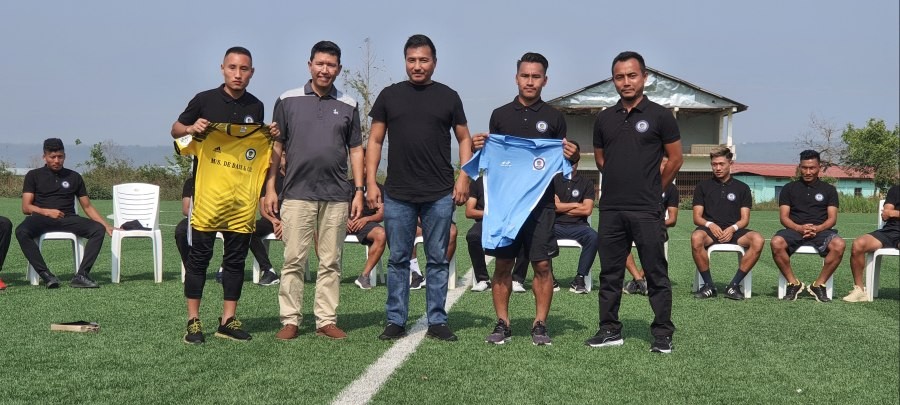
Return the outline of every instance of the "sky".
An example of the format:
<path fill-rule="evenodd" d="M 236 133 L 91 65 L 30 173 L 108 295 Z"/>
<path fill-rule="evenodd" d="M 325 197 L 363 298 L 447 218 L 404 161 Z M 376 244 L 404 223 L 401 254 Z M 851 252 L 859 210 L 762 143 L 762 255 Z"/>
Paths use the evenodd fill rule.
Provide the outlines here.
<path fill-rule="evenodd" d="M 376 56 L 376 88 L 405 79 L 402 46 L 411 34 L 429 35 L 438 47 L 435 79 L 460 93 L 472 133 L 486 131 L 491 111 L 515 97 L 515 61 L 528 50 L 544 54 L 550 61 L 545 101 L 609 78 L 611 59 L 622 50 L 640 51 L 649 66 L 749 106 L 748 110 L 734 116 L 734 143 L 794 140 L 809 129 L 811 115 L 839 127 L 864 125 L 869 118 L 884 119 L 891 127 L 898 122 L 900 79 L 900 12 L 897 0 L 846 1 L 743 1 L 541 2 L 529 0 L 503 2 L 461 0 L 436 2 L 362 1 L 325 2 L 204 0 L 139 2 L 86 0 L 82 1 L 17 1 L 4 4 L 4 23 L 0 27 L 5 59 L 0 68 L 0 90 L 5 101 L 0 116 L 7 129 L 0 132 L 0 142 L 38 144 L 46 137 L 59 137 L 68 143 L 78 139 L 87 144 L 110 140 L 119 145 L 169 145 L 169 128 L 194 94 L 222 84 L 220 65 L 226 49 L 239 44 L 252 50 L 256 71 L 248 90 L 264 102 L 268 121 L 276 98 L 284 91 L 301 86 L 309 79 L 309 49 L 319 40 L 332 40 L 343 48 L 343 69 L 358 70 L 363 66 L 362 48 L 367 37 Z"/>

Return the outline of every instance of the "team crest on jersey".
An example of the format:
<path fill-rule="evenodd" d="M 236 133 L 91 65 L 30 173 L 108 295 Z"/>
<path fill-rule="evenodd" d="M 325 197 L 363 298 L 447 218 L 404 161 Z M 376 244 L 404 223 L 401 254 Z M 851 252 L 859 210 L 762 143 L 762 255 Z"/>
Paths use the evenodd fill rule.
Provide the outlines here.
<path fill-rule="evenodd" d="M 726 197 L 729 201 L 735 201 L 736 197 L 737 196 L 733 193 L 728 193 Z"/>
<path fill-rule="evenodd" d="M 635 124 L 635 128 L 638 132 L 642 133 L 646 132 L 649 128 L 649 123 L 645 120 L 640 120 Z"/>
<path fill-rule="evenodd" d="M 67 189 L 70 187 L 70 183 L 67 181 L 63 181 L 61 184 L 62 188 Z"/>
<path fill-rule="evenodd" d="M 538 121 L 535 126 L 536 130 L 541 133 L 542 133 L 546 132 L 548 128 L 548 124 L 544 121 Z"/>
<path fill-rule="evenodd" d="M 248 115 L 247 114 L 244 118 L 244 123 L 254 123 L 252 116 Z"/>
<path fill-rule="evenodd" d="M 251 148 L 249 148 L 245 153 L 245 158 L 248 160 L 252 160 L 256 157 L 257 153 L 255 149 Z"/>
<path fill-rule="evenodd" d="M 541 157 L 538 157 L 534 159 L 533 164 L 533 168 L 536 170 L 542 170 L 544 169 L 546 164 L 545 159 Z"/>
<path fill-rule="evenodd" d="M 580 191 L 576 189 L 573 189 L 571 192 L 571 196 L 574 198 L 578 198 L 580 195 Z"/>
<path fill-rule="evenodd" d="M 817 193 L 814 198 L 815 198 L 815 200 L 820 202 L 824 200 L 824 198 L 823 194 L 819 193 Z"/>

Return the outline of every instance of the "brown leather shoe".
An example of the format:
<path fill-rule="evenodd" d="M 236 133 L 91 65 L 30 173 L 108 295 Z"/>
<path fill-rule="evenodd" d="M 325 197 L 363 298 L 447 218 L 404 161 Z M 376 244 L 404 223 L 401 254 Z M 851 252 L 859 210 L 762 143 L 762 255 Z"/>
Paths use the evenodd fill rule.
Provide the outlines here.
<path fill-rule="evenodd" d="M 285 324 L 280 331 L 276 333 L 275 337 L 279 340 L 288 340 L 295 339 L 299 333 L 297 325 L 289 324 Z"/>
<path fill-rule="evenodd" d="M 345 339 L 348 335 L 334 324 L 329 324 L 315 330 L 316 336 L 323 336 L 332 339 L 336 340 Z"/>

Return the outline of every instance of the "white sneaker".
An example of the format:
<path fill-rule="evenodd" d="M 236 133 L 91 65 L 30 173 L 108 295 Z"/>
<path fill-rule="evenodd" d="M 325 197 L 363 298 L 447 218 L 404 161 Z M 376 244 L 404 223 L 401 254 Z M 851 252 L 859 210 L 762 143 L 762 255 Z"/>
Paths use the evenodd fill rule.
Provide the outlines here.
<path fill-rule="evenodd" d="M 472 286 L 471 291 L 476 292 L 482 292 L 490 289 L 491 288 L 490 284 L 486 281 L 479 281 Z"/>
<path fill-rule="evenodd" d="M 868 302 L 870 301 L 864 287 L 854 285 L 853 289 L 847 296 L 843 297 L 843 301 L 848 302 Z"/>
<path fill-rule="evenodd" d="M 527 291 L 524 287 L 523 283 L 514 280 L 512 283 L 512 291 L 518 293 L 523 293 Z"/>

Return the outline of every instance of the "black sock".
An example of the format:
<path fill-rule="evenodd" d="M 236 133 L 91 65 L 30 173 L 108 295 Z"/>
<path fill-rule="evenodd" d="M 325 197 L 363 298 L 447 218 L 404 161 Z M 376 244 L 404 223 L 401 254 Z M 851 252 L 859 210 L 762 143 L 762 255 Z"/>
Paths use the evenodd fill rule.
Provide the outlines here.
<path fill-rule="evenodd" d="M 708 269 L 704 271 L 700 271 L 700 274 L 704 282 L 704 284 L 709 284 L 712 288 L 713 284 L 713 283 L 710 271 L 709 269 Z"/>
<path fill-rule="evenodd" d="M 731 282 L 731 284 L 736 285 L 742 282 L 747 273 L 744 272 L 740 269 L 738 269 L 734 277 Z"/>

